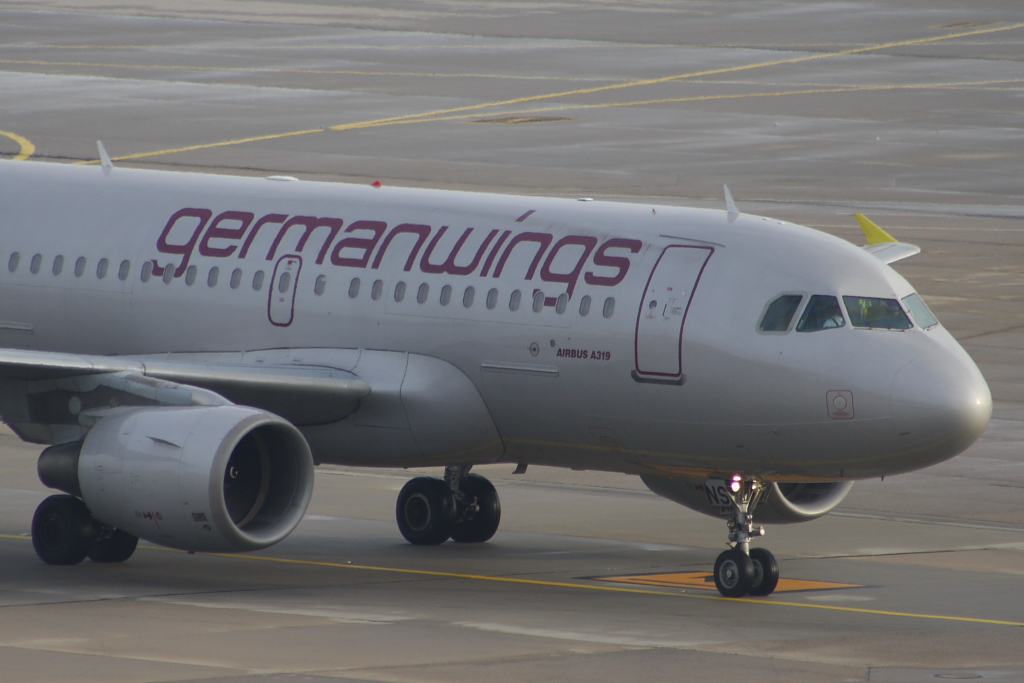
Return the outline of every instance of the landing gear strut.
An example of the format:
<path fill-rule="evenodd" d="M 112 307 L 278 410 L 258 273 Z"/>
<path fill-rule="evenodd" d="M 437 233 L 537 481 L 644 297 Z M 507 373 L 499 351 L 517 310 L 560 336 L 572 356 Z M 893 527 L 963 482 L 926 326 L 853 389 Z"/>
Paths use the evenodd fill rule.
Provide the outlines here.
<path fill-rule="evenodd" d="M 763 527 L 753 528 L 753 512 L 757 505 L 767 495 L 768 489 L 763 481 L 756 477 L 745 479 L 738 474 L 725 483 L 724 490 L 729 499 L 732 509 L 728 524 L 730 549 L 720 554 L 715 563 L 714 580 L 717 588 L 724 597 L 740 597 L 744 595 L 765 596 L 774 592 L 779 580 L 778 565 L 773 555 L 764 548 L 750 549 L 750 537 L 764 535 Z"/>
<path fill-rule="evenodd" d="M 73 565 L 81 562 L 88 557 L 95 562 L 109 563 L 125 561 L 132 555 L 139 539 L 123 531 L 96 522 L 84 502 L 75 496 L 67 495 L 53 495 L 44 500 L 38 507 L 32 520 L 32 535 L 33 545 L 39 558 L 49 565 Z"/>
<path fill-rule="evenodd" d="M 446 466 L 444 478 L 418 477 L 409 481 L 400 492 L 395 509 L 399 529 L 408 542 L 419 545 L 438 545 L 449 539 L 464 543 L 481 543 L 491 539 L 500 524 L 500 502 L 494 486 L 484 477 L 469 473 L 471 465 Z"/>

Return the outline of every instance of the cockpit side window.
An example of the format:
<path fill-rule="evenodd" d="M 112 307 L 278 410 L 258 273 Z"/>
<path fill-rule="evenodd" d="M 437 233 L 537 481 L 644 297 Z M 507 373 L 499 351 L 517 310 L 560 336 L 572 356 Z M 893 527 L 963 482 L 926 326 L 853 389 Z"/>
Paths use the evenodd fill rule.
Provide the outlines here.
<path fill-rule="evenodd" d="M 913 324 L 895 299 L 890 299 L 850 296 L 844 296 L 843 299 L 853 327 L 879 329 L 902 330 L 911 328 Z"/>
<path fill-rule="evenodd" d="M 845 327 L 845 320 L 836 297 L 825 295 L 812 295 L 796 328 L 797 332 L 810 332 Z"/>
<path fill-rule="evenodd" d="M 787 332 L 794 316 L 803 298 L 801 294 L 783 294 L 769 304 L 762 318 L 759 329 L 764 332 Z"/>
<path fill-rule="evenodd" d="M 917 325 L 925 330 L 938 324 L 937 319 L 917 293 L 914 293 L 902 299 L 904 305 Z"/>

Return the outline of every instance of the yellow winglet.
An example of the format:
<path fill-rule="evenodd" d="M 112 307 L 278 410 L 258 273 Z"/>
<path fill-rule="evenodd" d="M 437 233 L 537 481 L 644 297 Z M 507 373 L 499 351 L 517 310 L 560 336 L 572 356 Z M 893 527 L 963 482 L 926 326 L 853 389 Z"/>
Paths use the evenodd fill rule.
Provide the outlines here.
<path fill-rule="evenodd" d="M 860 225 L 867 239 L 868 245 L 890 242 L 895 243 L 899 241 L 893 237 L 865 216 L 861 214 L 855 214 L 856 219 Z"/>

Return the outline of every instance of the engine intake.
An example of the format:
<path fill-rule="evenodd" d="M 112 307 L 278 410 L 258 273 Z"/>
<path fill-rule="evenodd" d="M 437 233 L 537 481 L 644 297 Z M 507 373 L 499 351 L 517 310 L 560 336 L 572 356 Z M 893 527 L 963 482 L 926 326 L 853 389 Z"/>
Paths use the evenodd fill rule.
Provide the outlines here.
<path fill-rule="evenodd" d="M 102 418 L 81 443 L 50 447 L 39 458 L 40 479 L 47 485 L 81 496 L 97 520 L 152 542 L 179 549 L 224 552 L 260 550 L 282 540 L 300 523 L 312 495 L 313 461 L 306 441 L 295 427 L 278 416 L 253 408 L 230 405 L 224 406 L 138 408 L 126 409 Z"/>
<path fill-rule="evenodd" d="M 845 498 L 853 484 L 851 481 L 801 483 L 771 482 L 767 500 L 756 507 L 754 517 L 757 523 L 772 524 L 796 523 L 814 520 L 833 510 Z M 705 489 L 705 480 L 683 477 L 668 477 L 642 476 L 642 480 L 654 493 L 701 513 L 715 517 L 728 516 L 730 508 L 715 504 L 709 497 Z"/>

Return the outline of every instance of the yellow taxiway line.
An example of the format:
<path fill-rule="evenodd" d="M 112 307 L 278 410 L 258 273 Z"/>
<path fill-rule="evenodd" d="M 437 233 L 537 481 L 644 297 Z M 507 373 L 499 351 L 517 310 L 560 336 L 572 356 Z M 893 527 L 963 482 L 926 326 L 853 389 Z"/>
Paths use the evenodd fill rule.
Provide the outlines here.
<path fill-rule="evenodd" d="M 881 610 L 833 605 L 825 605 L 760 598 L 725 598 L 720 596 L 605 585 L 564 581 L 557 581 L 430 570 L 287 558 L 269 556 L 213 553 L 196 553 L 209 556 L 239 560 L 303 566 L 321 567 L 448 579 L 458 579 L 520 585 L 657 596 L 760 604 L 883 616 L 1019 627 L 1024 627 L 1024 622 L 946 615 Z M 0 538 L 7 539 L 30 540 L 28 536 L 0 534 Z M 184 553 L 178 550 L 148 545 L 139 548 Z"/>
<path fill-rule="evenodd" d="M 445 115 L 460 114 L 505 106 L 578 95 L 582 95 L 670 82 L 782 65 L 793 64 L 832 57 L 859 54 L 896 47 L 923 45 L 960 38 L 1024 28 L 1024 22 L 936 36 L 884 43 L 782 59 L 666 76 L 536 95 L 397 116 L 336 125 L 321 129 L 310 129 L 179 147 L 114 157 L 114 161 L 131 160 L 184 152 L 322 132 L 326 130 L 338 131 L 381 126 L 442 120 Z M 98 160 L 74 162 L 80 164 L 98 164 Z M 594 106 L 628 106 L 627 102 L 609 105 L 589 105 Z M 686 101 L 690 98 L 685 98 L 674 101 Z"/>
<path fill-rule="evenodd" d="M 24 137 L 12 132 L 0 130 L 0 136 L 11 139 L 19 145 L 19 153 L 13 157 L 13 160 L 24 160 L 32 156 L 35 151 L 35 147 L 33 143 Z"/>

